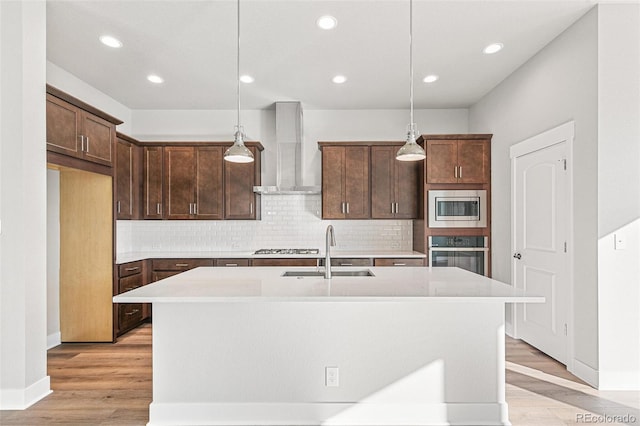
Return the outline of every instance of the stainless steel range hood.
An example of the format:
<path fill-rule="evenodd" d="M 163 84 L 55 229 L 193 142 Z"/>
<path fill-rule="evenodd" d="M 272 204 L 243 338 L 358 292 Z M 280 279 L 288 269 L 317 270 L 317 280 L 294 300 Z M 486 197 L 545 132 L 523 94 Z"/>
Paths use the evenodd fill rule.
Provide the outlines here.
<path fill-rule="evenodd" d="M 266 195 L 297 194 L 318 194 L 322 191 L 320 186 L 302 186 L 302 162 L 301 153 L 303 126 L 301 102 L 291 102 L 276 102 L 276 146 L 277 150 L 276 173 L 276 186 L 254 186 L 254 192 Z"/>

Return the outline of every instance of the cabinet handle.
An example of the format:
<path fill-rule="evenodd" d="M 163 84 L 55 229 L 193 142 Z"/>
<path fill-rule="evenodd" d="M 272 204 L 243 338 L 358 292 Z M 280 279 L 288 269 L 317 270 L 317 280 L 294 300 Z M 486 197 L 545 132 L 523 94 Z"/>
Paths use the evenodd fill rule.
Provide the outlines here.
<path fill-rule="evenodd" d="M 344 263 L 340 262 L 339 265 L 340 266 L 353 266 L 353 263 Z"/>
<path fill-rule="evenodd" d="M 236 263 L 226 263 L 225 266 L 228 267 L 236 267 L 239 265 Z"/>
<path fill-rule="evenodd" d="M 190 265 L 187 263 L 176 263 L 175 266 L 178 267 L 187 267 Z"/>
<path fill-rule="evenodd" d="M 395 206 L 395 213 L 398 214 L 399 212 L 399 205 L 396 201 Z"/>
<path fill-rule="evenodd" d="M 345 212 L 345 203 L 343 202 L 341 202 L 341 213 L 344 214 Z"/>
<path fill-rule="evenodd" d="M 395 203 L 391 203 L 391 213 L 394 214 L 395 212 Z"/>
<path fill-rule="evenodd" d="M 126 270 L 124 271 L 133 271 L 138 270 L 141 268 L 139 267 L 129 267 L 124 269 Z"/>
<path fill-rule="evenodd" d="M 460 175 L 457 177 L 461 179 L 462 177 L 462 166 L 459 166 L 459 171 L 458 175 Z"/>
<path fill-rule="evenodd" d="M 86 137 L 86 153 L 89 153 L 89 137 Z"/>
<path fill-rule="evenodd" d="M 160 203 L 156 203 L 156 212 L 159 216 L 161 213 L 161 205 Z"/>
<path fill-rule="evenodd" d="M 193 203 L 193 214 L 196 215 L 197 215 L 197 203 Z"/>
<path fill-rule="evenodd" d="M 250 206 L 250 213 L 252 216 L 253 212 L 253 204 L 251 201 Z"/>
<path fill-rule="evenodd" d="M 348 202 L 344 203 L 346 204 L 346 214 L 349 214 L 349 204 Z"/>
<path fill-rule="evenodd" d="M 135 309 L 130 312 L 125 312 L 125 315 L 130 316 L 135 314 L 139 312 L 139 309 Z"/>
<path fill-rule="evenodd" d="M 192 215 L 193 213 L 193 204 L 191 203 L 189 203 L 189 215 Z"/>
<path fill-rule="evenodd" d="M 117 213 L 120 213 L 121 211 L 121 202 L 119 201 L 117 201 Z"/>
<path fill-rule="evenodd" d="M 454 166 L 454 176 L 457 180 L 458 176 L 458 166 Z"/>
<path fill-rule="evenodd" d="M 84 152 L 84 137 L 83 135 L 79 135 L 79 136 L 81 143 L 81 150 L 79 151 Z"/>
<path fill-rule="evenodd" d="M 393 265 L 396 266 L 406 266 L 406 263 L 402 263 L 394 262 Z"/>

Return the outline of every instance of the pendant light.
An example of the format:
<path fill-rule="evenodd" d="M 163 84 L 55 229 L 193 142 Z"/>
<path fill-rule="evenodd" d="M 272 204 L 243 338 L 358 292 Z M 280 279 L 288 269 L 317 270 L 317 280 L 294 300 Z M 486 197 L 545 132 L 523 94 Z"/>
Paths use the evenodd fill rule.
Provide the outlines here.
<path fill-rule="evenodd" d="M 419 145 L 416 142 L 417 127 L 414 121 L 413 106 L 413 25 L 413 0 L 410 0 L 410 23 L 409 27 L 410 37 L 409 36 L 410 44 L 410 123 L 407 130 L 406 142 L 397 152 L 396 159 L 402 161 L 418 161 L 426 158 L 426 154 L 423 148 Z"/>
<path fill-rule="evenodd" d="M 246 163 L 253 162 L 254 158 L 252 153 L 244 144 L 244 133 L 243 126 L 240 125 L 240 0 L 237 0 L 237 81 L 237 123 L 235 127 L 234 138 L 234 144 L 226 150 L 223 157 L 226 161 L 238 163 Z"/>

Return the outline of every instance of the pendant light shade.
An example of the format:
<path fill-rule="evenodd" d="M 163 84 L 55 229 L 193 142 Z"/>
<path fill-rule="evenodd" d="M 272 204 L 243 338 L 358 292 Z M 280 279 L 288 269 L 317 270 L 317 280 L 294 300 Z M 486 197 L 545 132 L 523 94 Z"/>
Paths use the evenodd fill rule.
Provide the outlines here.
<path fill-rule="evenodd" d="M 426 154 L 423 148 L 419 145 L 416 142 L 417 127 L 414 121 L 413 110 L 413 41 L 412 43 L 413 35 L 413 1 L 410 0 L 410 24 L 409 22 L 410 36 L 409 38 L 410 42 L 410 123 L 408 127 L 405 144 L 397 151 L 396 159 L 402 161 L 418 161 L 426 158 Z"/>
<path fill-rule="evenodd" d="M 244 145 L 244 130 L 240 123 L 240 0 L 237 0 L 237 81 L 237 123 L 235 127 L 234 138 L 234 144 L 226 150 L 223 157 L 226 161 L 238 163 L 246 163 L 253 162 L 254 158 L 252 152 Z"/>

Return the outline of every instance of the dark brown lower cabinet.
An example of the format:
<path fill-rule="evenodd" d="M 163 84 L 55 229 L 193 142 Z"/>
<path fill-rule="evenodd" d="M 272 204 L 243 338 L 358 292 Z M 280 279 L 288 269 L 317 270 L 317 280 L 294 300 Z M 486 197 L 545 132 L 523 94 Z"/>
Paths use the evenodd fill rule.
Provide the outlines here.
<path fill-rule="evenodd" d="M 374 261 L 374 266 L 424 266 L 425 260 L 424 258 L 375 258 Z"/>
<path fill-rule="evenodd" d="M 276 258 L 272 259 L 262 258 L 252 259 L 252 266 L 317 266 L 317 259 L 313 258 L 306 258 L 302 259 L 298 258 Z"/>
<path fill-rule="evenodd" d="M 151 261 L 152 265 L 151 272 L 151 281 L 154 282 L 177 274 L 201 266 L 214 266 L 214 259 L 188 259 L 174 258 L 172 259 L 154 259 Z"/>
<path fill-rule="evenodd" d="M 140 303 L 136 304 L 115 304 L 116 318 L 116 334 L 121 335 L 136 327 L 145 320 L 150 317 L 150 304 L 145 304 Z M 118 266 L 118 285 L 116 294 L 123 293 L 148 284 L 146 277 L 146 261 L 136 261 L 134 262 L 126 263 Z"/>

